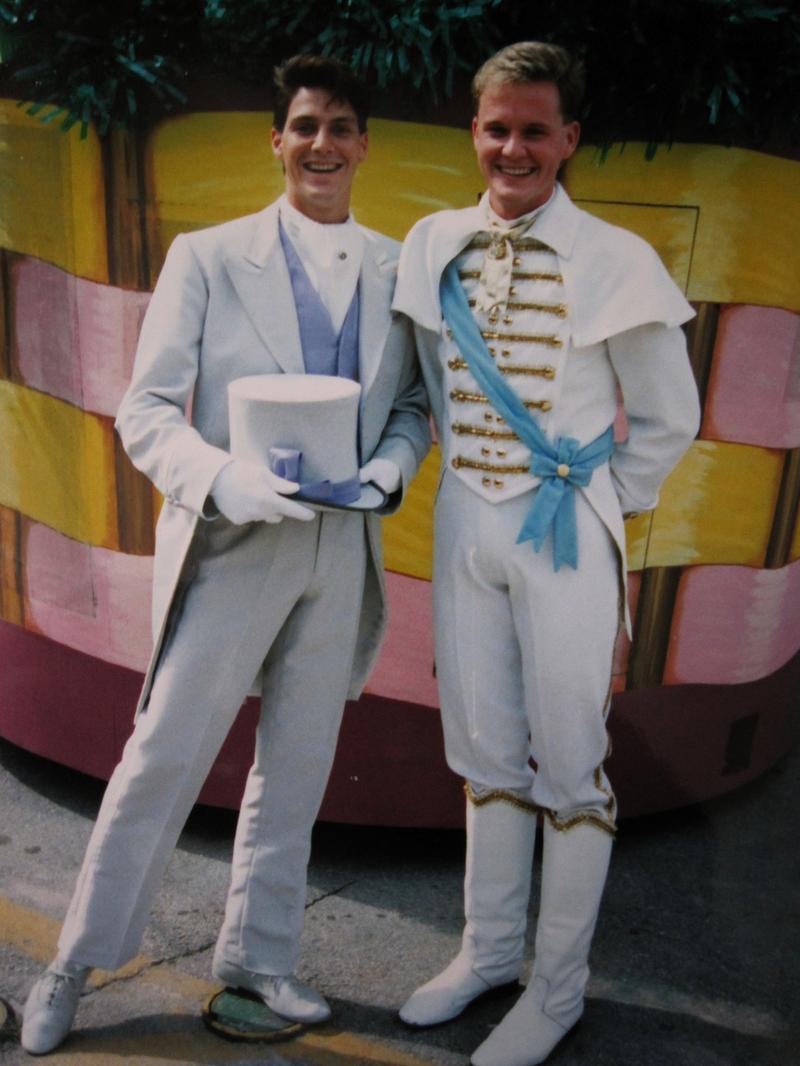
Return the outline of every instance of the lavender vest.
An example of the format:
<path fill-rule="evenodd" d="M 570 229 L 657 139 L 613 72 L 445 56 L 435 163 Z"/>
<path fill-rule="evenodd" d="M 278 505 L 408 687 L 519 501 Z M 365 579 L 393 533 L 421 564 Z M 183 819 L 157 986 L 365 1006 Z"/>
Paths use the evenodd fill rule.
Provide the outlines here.
<path fill-rule="evenodd" d="M 312 284 L 294 247 L 285 232 L 283 226 L 279 224 L 279 233 L 290 276 L 298 316 L 300 337 L 305 369 L 309 373 L 344 377 L 358 382 L 358 349 L 360 306 L 359 287 L 357 287 L 338 336 L 334 330 L 330 315 Z"/>

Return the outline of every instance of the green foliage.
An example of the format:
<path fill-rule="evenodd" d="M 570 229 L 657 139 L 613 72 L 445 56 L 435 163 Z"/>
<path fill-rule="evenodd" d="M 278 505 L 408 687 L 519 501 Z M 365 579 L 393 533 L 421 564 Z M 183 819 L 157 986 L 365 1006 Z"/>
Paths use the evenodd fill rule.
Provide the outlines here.
<path fill-rule="evenodd" d="M 9 56 L 14 78 L 33 102 L 26 109 L 46 123 L 59 120 L 63 131 L 80 122 L 83 137 L 92 121 L 103 136 L 114 123 L 126 125 L 137 122 L 150 110 L 160 110 L 186 101 L 177 84 L 184 75 L 178 59 L 183 51 L 182 35 L 192 31 L 202 8 L 199 0 L 117 0 L 112 4 L 66 0 L 6 0 L 0 4 L 3 57 Z"/>
<path fill-rule="evenodd" d="M 680 138 L 759 145 L 778 132 L 784 140 L 800 134 L 800 8 L 786 0 L 439 0 L 115 0 L 0 0 L 0 64 L 33 102 L 28 108 L 47 122 L 58 120 L 63 128 L 93 122 L 102 136 L 115 124 L 137 124 L 185 101 L 181 83 L 188 68 L 222 70 L 239 80 L 267 86 L 272 66 L 297 51 L 314 51 L 343 58 L 377 88 L 429 105 L 453 94 L 459 73 L 470 72 L 500 45 L 524 38 L 559 41 L 585 58 L 589 77 L 585 137 L 606 146 L 616 139 L 645 139 L 651 156 L 659 145 Z"/>
<path fill-rule="evenodd" d="M 491 17 L 505 0 L 464 0 L 458 3 L 437 0 L 293 0 L 207 0 L 205 22 L 208 43 L 218 51 L 218 60 L 231 62 L 241 72 L 262 73 L 272 63 L 294 52 L 309 51 L 340 58 L 381 89 L 399 84 L 430 93 L 435 100 L 441 91 L 450 96 L 456 70 L 471 70 L 500 42 Z"/>
<path fill-rule="evenodd" d="M 605 0 L 535 0 L 527 5 L 507 5 L 510 16 L 504 29 L 507 40 L 536 36 L 561 43 L 584 57 L 588 72 L 586 134 L 599 144 L 622 138 L 646 140 L 650 157 L 658 145 L 682 138 L 750 145 L 762 144 L 776 132 L 796 138 L 800 132 L 800 11 L 796 4 L 755 2 L 751 0 L 627 0 L 623 3 L 609 3 Z"/>

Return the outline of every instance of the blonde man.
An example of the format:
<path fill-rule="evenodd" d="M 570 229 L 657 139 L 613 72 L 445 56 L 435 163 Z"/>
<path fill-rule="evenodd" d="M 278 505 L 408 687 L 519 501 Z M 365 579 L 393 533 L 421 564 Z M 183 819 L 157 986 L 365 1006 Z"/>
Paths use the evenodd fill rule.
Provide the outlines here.
<path fill-rule="evenodd" d="M 478 207 L 438 213 L 417 223 L 404 245 L 394 307 L 412 319 L 442 448 L 443 472 L 436 507 L 434 594 L 437 668 L 448 762 L 467 782 L 466 924 L 461 950 L 445 970 L 415 992 L 399 1012 L 408 1025 L 434 1025 L 455 1017 L 474 999 L 517 982 L 521 969 L 537 816 L 543 815 L 543 873 L 533 970 L 524 995 L 472 1057 L 473 1066 L 532 1066 L 543 1061 L 582 1014 L 588 956 L 615 833 L 615 800 L 603 768 L 613 648 L 624 606 L 625 564 L 624 515 L 654 508 L 661 484 L 690 443 L 698 427 L 698 402 L 681 326 L 693 313 L 649 245 L 627 231 L 608 225 L 575 207 L 556 178 L 577 147 L 583 78 L 580 64 L 558 46 L 525 41 L 502 49 L 474 77 L 473 143 L 487 189 Z M 611 430 L 620 391 L 630 427 L 626 440 L 615 444 Z"/>

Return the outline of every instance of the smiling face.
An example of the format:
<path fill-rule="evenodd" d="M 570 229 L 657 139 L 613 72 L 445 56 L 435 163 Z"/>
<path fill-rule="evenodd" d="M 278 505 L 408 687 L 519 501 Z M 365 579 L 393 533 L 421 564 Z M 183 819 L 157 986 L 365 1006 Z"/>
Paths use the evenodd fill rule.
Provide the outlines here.
<path fill-rule="evenodd" d="M 471 129 L 479 166 L 489 189 L 490 205 L 504 219 L 518 218 L 546 202 L 552 192 L 560 166 L 576 150 L 580 129 L 578 122 L 565 123 L 561 111 L 559 93 L 555 83 L 546 81 L 492 82 L 483 90 Z"/>
<path fill-rule="evenodd" d="M 359 132 L 357 116 L 352 106 L 344 101 L 333 99 L 327 90 L 300 88 L 291 100 L 283 130 L 272 129 L 272 147 L 284 170 L 287 196 L 291 205 L 315 221 L 326 223 L 344 222 L 348 216 L 352 183 L 358 166 L 365 156 L 367 148 L 367 134 Z"/>

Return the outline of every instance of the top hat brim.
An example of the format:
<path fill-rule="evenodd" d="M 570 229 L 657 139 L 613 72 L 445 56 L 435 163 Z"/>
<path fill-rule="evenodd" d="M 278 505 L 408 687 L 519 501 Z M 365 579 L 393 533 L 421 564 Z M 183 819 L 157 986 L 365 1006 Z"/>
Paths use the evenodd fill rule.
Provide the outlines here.
<path fill-rule="evenodd" d="M 358 499 L 346 504 L 337 503 L 312 499 L 299 492 L 286 497 L 303 504 L 318 512 L 334 511 L 339 512 L 359 512 L 368 513 L 378 511 L 386 505 L 388 498 L 387 494 L 371 481 L 361 485 L 361 492 Z"/>

